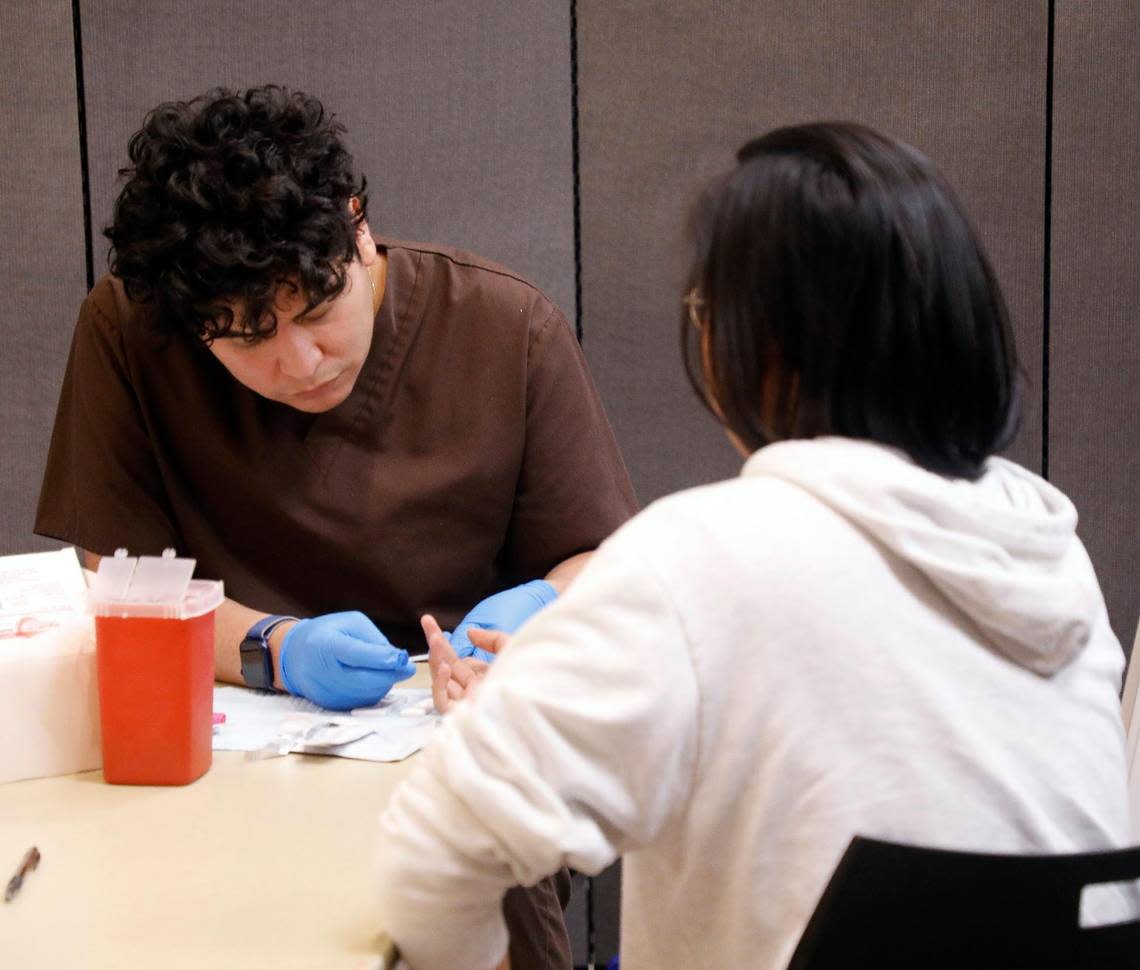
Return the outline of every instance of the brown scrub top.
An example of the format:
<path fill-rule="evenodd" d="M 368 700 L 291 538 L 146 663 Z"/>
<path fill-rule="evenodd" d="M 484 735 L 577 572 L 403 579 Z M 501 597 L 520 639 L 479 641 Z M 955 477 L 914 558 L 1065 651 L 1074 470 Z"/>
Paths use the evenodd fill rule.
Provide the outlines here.
<path fill-rule="evenodd" d="M 449 629 L 484 595 L 543 574 L 570 555 L 594 548 L 637 509 L 631 485 L 581 351 L 563 315 L 541 292 L 503 267 L 455 249 L 378 239 L 388 256 L 387 283 L 366 362 L 348 399 L 330 411 L 312 416 L 261 397 L 237 382 L 201 343 L 190 337 L 158 339 L 139 308 L 120 316 L 109 276 L 98 283 L 82 305 L 66 370 L 34 530 L 106 556 L 122 546 L 134 554 L 156 554 L 169 545 L 198 560 L 196 576 L 224 579 L 228 596 L 260 611 L 304 616 L 349 609 L 363 610 L 398 646 L 419 646 L 418 615 L 429 610 Z"/>

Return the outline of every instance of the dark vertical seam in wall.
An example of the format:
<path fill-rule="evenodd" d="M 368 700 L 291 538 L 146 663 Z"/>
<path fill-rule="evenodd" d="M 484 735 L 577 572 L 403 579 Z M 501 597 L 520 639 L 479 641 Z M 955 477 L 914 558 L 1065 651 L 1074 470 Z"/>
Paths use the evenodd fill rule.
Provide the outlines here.
<path fill-rule="evenodd" d="M 72 12 L 78 122 L 84 231 L 86 276 L 87 289 L 91 290 L 94 285 L 94 262 L 90 192 L 88 142 L 87 133 L 80 0 L 72 0 Z"/>
<path fill-rule="evenodd" d="M 583 339 L 581 233 L 579 129 L 578 54 L 577 31 L 577 0 L 570 0 L 570 55 L 571 89 L 572 157 L 573 223 L 575 318 L 575 332 L 580 343 Z"/>
<path fill-rule="evenodd" d="M 1050 386 L 1051 304 L 1051 248 L 1052 244 L 1051 223 L 1053 134 L 1053 102 L 1055 23 L 1055 0 L 1049 0 L 1048 9 L 1045 123 L 1044 210 L 1043 259 L 1043 332 L 1042 355 L 1042 442 L 1041 473 L 1044 478 L 1049 478 Z"/>
<path fill-rule="evenodd" d="M 570 69 L 571 93 L 573 253 L 574 269 L 575 331 L 579 344 L 583 340 L 580 180 L 578 57 L 578 37 L 577 0 L 570 0 Z M 587 875 L 586 882 L 585 916 L 586 920 L 586 946 L 587 968 L 594 970 L 596 957 L 594 905 L 596 900 L 594 878 Z"/>

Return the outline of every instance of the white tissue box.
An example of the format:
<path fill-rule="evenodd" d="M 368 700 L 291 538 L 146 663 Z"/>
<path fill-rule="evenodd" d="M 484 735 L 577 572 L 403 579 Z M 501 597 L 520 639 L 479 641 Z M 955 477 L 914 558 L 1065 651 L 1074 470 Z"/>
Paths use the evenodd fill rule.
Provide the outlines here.
<path fill-rule="evenodd" d="M 102 765 L 93 618 L 82 617 L 30 637 L 0 641 L 0 783 L 97 769 Z"/>
<path fill-rule="evenodd" d="M 85 613 L 82 599 L 85 583 L 73 549 L 0 558 L 0 617 L 7 635 L 0 637 L 0 783 L 98 769 L 102 763 L 93 617 Z M 48 620 L 47 628 L 31 635 L 13 635 L 11 618 L 23 612 Z"/>

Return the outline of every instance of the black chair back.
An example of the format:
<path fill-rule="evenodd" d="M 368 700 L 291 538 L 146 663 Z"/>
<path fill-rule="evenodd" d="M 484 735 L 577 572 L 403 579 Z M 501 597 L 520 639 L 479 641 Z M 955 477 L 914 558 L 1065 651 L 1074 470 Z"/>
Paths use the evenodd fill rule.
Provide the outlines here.
<path fill-rule="evenodd" d="M 842 857 L 800 940 L 788 970 L 937 970 L 941 968 L 1053 970 L 1137 970 L 1140 966 L 1140 921 L 1081 929 L 1079 915 L 1082 890 L 1089 885 L 1140 880 L 1140 847 L 1087 854 L 1026 856 L 967 853 L 900 845 L 856 836 Z"/>

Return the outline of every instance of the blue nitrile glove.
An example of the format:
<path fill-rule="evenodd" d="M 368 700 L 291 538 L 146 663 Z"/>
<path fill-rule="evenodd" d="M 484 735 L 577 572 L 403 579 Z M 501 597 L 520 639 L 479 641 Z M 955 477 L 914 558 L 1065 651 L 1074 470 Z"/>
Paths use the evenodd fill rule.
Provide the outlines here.
<path fill-rule="evenodd" d="M 467 631 L 472 628 L 497 630 L 512 634 L 532 615 L 556 599 L 558 594 L 551 584 L 543 580 L 535 580 L 489 596 L 478 603 L 463 619 L 451 634 L 451 645 L 459 657 L 473 657 L 489 662 L 493 661 L 495 655 L 475 647 L 470 640 Z"/>
<path fill-rule="evenodd" d="M 299 621 L 287 631 L 280 652 L 281 679 L 289 693 L 302 696 L 327 709 L 345 710 L 374 705 L 397 683 L 414 675 L 414 667 L 405 650 L 394 647 L 372 622 L 362 613 L 354 611 L 323 615 Z"/>

